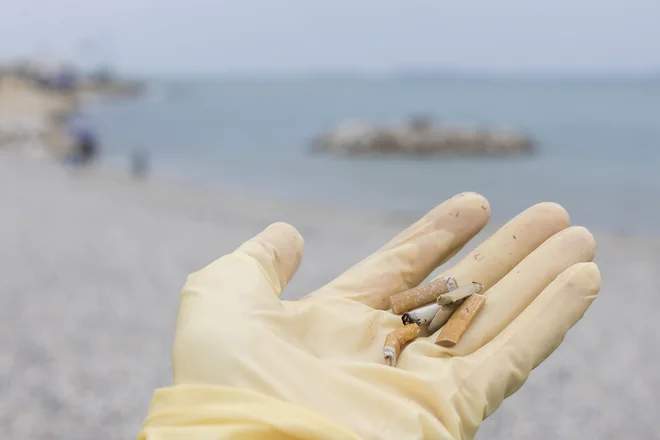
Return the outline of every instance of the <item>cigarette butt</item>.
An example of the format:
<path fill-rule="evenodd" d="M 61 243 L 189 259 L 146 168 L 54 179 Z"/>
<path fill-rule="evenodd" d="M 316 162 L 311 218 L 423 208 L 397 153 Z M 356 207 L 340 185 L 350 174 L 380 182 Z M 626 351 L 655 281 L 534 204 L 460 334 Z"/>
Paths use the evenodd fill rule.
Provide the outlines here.
<path fill-rule="evenodd" d="M 462 303 L 452 315 L 442 329 L 436 340 L 436 344 L 450 348 L 457 344 L 474 318 L 480 310 L 485 302 L 487 296 L 480 294 L 472 294 L 469 298 L 465 299 Z"/>
<path fill-rule="evenodd" d="M 395 330 L 387 335 L 383 350 L 383 354 L 385 359 L 391 366 L 395 366 L 397 360 L 401 352 L 402 346 L 418 337 L 421 331 L 420 327 L 416 324 L 408 324 Z"/>
<path fill-rule="evenodd" d="M 434 333 L 442 327 L 449 319 L 456 310 L 459 305 L 461 304 L 462 300 L 449 304 L 439 306 L 435 315 L 429 324 L 428 329 L 429 333 Z"/>
<path fill-rule="evenodd" d="M 401 314 L 425 305 L 430 303 L 436 301 L 437 297 L 458 287 L 455 279 L 451 276 L 447 276 L 442 278 L 434 280 L 426 284 L 401 292 L 390 297 L 390 302 L 393 313 L 397 314 Z"/>
<path fill-rule="evenodd" d="M 480 293 L 483 287 L 480 283 L 472 282 L 471 284 L 459 287 L 456 289 L 440 295 L 437 299 L 437 303 L 440 305 L 450 304 L 463 299 L 473 294 Z"/>
<path fill-rule="evenodd" d="M 422 325 L 429 324 L 432 320 L 440 308 L 440 307 L 436 302 L 414 309 L 402 315 L 402 320 L 404 324 L 410 324 L 414 323 L 418 325 Z"/>

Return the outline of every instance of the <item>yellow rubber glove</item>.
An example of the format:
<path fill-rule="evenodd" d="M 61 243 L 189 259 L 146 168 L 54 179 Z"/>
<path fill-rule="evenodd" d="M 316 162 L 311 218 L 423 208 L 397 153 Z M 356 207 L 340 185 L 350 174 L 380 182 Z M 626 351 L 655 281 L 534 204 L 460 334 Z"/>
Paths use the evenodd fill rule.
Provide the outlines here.
<path fill-rule="evenodd" d="M 401 319 L 387 311 L 388 296 L 419 284 L 439 265 L 453 255 L 483 228 L 489 217 L 488 201 L 476 194 L 466 193 L 450 198 L 368 258 L 317 291 L 298 301 L 281 301 L 279 296 L 300 263 L 304 242 L 296 230 L 287 224 L 276 223 L 229 254 L 190 276 L 183 288 L 173 356 L 174 386 L 156 391 L 139 439 L 473 439 L 481 422 L 524 383 L 531 371 L 558 347 L 567 332 L 582 316 L 600 290 L 600 275 L 594 263 L 595 242 L 585 228 L 570 227 L 567 213 L 557 204 L 543 203 L 524 211 L 455 265 L 438 276 L 453 275 L 461 285 L 478 279 L 487 293 L 487 301 L 459 343 L 451 350 L 434 344 L 436 335 L 419 338 L 405 347 L 395 368 L 385 364 L 382 352 L 385 335 L 402 325 Z"/>

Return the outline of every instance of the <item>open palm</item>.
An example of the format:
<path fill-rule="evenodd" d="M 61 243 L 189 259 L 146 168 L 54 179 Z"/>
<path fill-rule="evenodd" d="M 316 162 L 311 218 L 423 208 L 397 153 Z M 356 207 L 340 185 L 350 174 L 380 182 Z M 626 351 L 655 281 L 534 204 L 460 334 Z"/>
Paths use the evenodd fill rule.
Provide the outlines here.
<path fill-rule="evenodd" d="M 299 265 L 304 243 L 295 228 L 278 222 L 232 252 L 191 275 L 183 288 L 173 356 L 175 387 L 194 393 L 207 393 L 193 405 L 206 412 L 200 423 L 193 415 L 174 422 L 156 408 L 145 425 L 145 433 L 173 427 L 183 428 L 185 420 L 203 424 L 204 429 L 226 429 L 240 438 L 272 428 L 272 438 L 292 438 L 282 434 L 293 432 L 301 438 L 472 438 L 483 420 L 524 383 L 530 372 L 560 344 L 567 331 L 580 319 L 600 289 L 600 276 L 592 261 L 595 251 L 594 239 L 584 227 L 570 227 L 567 213 L 558 205 L 551 203 L 536 204 L 516 217 L 440 276 L 452 274 L 461 285 L 474 281 L 482 283 L 488 300 L 457 346 L 447 349 L 434 344 L 436 335 L 418 338 L 404 349 L 395 368 L 386 364 L 382 352 L 385 335 L 402 325 L 401 318 L 388 311 L 388 297 L 419 284 L 433 271 L 457 252 L 486 225 L 490 212 L 487 201 L 480 195 L 465 192 L 444 202 L 379 250 L 325 286 L 298 301 L 281 301 L 279 296 Z M 219 401 L 210 401 L 215 392 Z"/>

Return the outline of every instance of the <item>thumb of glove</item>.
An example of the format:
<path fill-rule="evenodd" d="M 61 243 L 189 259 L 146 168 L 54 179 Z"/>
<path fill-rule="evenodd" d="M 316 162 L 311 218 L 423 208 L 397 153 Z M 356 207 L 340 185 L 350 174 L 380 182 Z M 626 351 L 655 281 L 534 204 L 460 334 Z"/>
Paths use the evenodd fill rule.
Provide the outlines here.
<path fill-rule="evenodd" d="M 279 303 L 279 298 L 284 288 L 299 266 L 304 246 L 303 239 L 295 228 L 285 223 L 274 223 L 259 234 L 241 245 L 233 252 L 224 256 L 189 276 L 181 294 L 180 317 L 184 321 L 197 319 L 211 311 L 226 313 L 231 309 L 246 310 L 260 308 Z"/>
<path fill-rule="evenodd" d="M 231 336 L 244 325 L 242 321 L 246 317 L 256 312 L 276 309 L 281 307 L 280 294 L 299 266 L 303 249 L 303 241 L 296 229 L 286 223 L 274 223 L 259 234 L 241 245 L 233 252 L 224 256 L 189 276 L 181 292 L 180 302 L 173 357 L 175 379 L 179 380 L 186 375 L 179 374 L 188 369 L 183 366 L 189 364 L 193 358 L 209 349 L 212 341 L 223 341 L 225 336 Z"/>

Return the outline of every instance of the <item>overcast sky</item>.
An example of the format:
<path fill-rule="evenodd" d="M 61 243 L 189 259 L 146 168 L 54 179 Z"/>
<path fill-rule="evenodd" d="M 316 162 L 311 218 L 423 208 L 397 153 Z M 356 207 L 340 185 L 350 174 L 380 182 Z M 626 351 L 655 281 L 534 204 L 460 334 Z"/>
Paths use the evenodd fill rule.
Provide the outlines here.
<path fill-rule="evenodd" d="M 660 0 L 648 0 L 290 0 L 0 0 L 0 59 L 45 53 L 84 57 L 88 62 L 105 59 L 127 73 L 208 73 L 234 71 L 297 71 L 326 69 L 379 71 L 407 67 L 433 67 L 495 72 L 556 72 L 619 73 L 660 71 Z"/>

